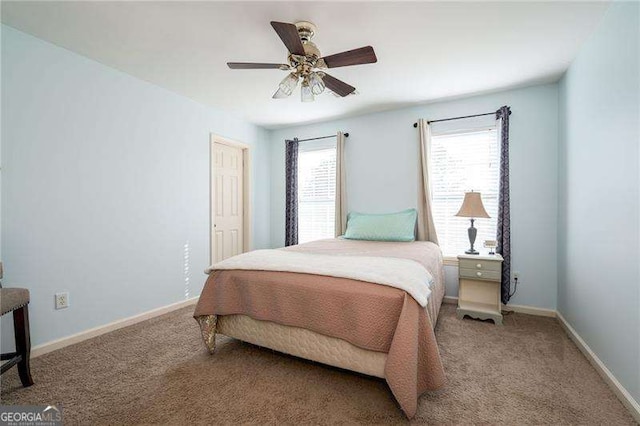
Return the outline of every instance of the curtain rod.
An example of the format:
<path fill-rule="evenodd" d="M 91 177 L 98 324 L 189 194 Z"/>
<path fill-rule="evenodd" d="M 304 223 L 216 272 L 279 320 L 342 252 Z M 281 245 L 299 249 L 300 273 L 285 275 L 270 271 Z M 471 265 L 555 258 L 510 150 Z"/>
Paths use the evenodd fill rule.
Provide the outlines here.
<path fill-rule="evenodd" d="M 489 115 L 492 115 L 497 113 L 497 111 L 493 112 L 491 112 L 479 114 L 464 116 L 454 117 L 442 119 L 434 120 L 427 121 L 428 124 L 439 122 L 455 120 L 460 119 L 470 118 Z M 418 124 L 417 122 L 413 124 L 413 128 L 417 128 Z M 509 116 L 511 113 L 511 111 L 509 111 Z"/>
<path fill-rule="evenodd" d="M 328 138 L 337 137 L 337 135 L 333 134 L 335 135 L 331 135 L 313 138 L 303 139 L 299 139 L 298 142 L 310 141 L 324 139 Z M 349 133 L 344 133 L 345 138 L 346 137 L 349 137 Z"/>

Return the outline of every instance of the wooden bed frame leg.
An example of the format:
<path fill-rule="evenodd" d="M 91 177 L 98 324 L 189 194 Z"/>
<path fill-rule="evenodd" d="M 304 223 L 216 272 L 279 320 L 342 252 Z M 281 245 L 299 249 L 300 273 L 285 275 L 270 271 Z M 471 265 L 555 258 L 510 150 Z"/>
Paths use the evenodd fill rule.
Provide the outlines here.
<path fill-rule="evenodd" d="M 17 365 L 19 376 L 24 387 L 30 386 L 34 384 L 30 371 L 30 348 L 31 350 L 29 323 L 28 312 L 28 305 L 26 305 L 14 311 L 13 312 L 16 352 L 21 356 L 21 360 Z"/>

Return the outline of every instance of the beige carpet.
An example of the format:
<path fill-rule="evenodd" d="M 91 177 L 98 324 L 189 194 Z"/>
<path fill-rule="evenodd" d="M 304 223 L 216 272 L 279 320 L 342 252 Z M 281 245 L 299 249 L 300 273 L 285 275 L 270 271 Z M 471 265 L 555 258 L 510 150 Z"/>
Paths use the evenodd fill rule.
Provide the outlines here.
<path fill-rule="evenodd" d="M 143 423 L 190 424 L 270 423 L 311 424 L 402 423 L 406 420 L 383 381 L 301 360 L 222 337 L 216 355 L 209 357 L 200 340 L 198 327 L 191 317 L 193 308 L 187 308 L 33 359 L 34 385 L 27 389 L 20 388 L 16 368 L 2 376 L 2 404 L 63 404 L 66 424 L 138 424 Z M 505 327 L 497 327 L 489 322 L 456 319 L 454 305 L 444 305 L 437 327 L 437 335 L 448 381 L 445 389 L 421 397 L 415 423 L 446 424 L 490 423 L 517 424 L 633 424 L 633 419 L 566 335 L 555 319 L 516 314 L 505 316 Z"/>

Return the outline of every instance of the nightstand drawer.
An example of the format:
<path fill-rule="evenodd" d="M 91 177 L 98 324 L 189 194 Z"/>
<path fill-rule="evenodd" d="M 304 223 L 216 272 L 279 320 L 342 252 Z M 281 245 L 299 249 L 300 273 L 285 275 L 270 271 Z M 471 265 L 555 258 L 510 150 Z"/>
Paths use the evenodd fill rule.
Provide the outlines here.
<path fill-rule="evenodd" d="M 492 271 L 501 271 L 501 262 L 497 261 L 486 260 L 464 259 L 459 259 L 459 268 L 462 269 Z"/>
<path fill-rule="evenodd" d="M 474 279 L 496 281 L 501 281 L 501 271 L 497 270 L 491 270 L 469 269 L 465 269 L 460 266 L 459 273 L 460 278 Z M 501 264 L 495 263 L 499 266 Z"/>

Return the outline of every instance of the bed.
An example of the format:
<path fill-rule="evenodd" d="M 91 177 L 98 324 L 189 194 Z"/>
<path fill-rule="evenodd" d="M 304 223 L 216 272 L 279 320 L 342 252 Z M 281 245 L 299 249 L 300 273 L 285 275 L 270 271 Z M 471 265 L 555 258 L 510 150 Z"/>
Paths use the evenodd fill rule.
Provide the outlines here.
<path fill-rule="evenodd" d="M 244 255 L 231 258 L 226 266 L 218 264 L 208 270 L 209 275 L 194 314 L 201 328 L 203 339 L 212 354 L 215 350 L 215 337 L 217 333 L 281 352 L 333 366 L 385 379 L 404 412 L 410 419 L 416 413 L 418 396 L 426 390 L 436 390 L 444 384 L 444 373 L 433 331 L 444 295 L 444 277 L 442 257 L 439 247 L 431 242 L 381 242 L 348 240 L 337 238 L 316 241 L 276 250 L 254 251 L 254 258 L 262 256 L 262 263 L 241 262 Z M 385 274 L 391 272 L 402 283 L 409 282 L 421 273 L 428 277 L 428 290 L 418 294 L 412 287 L 399 288 L 385 284 Z M 294 259 L 300 264 L 297 269 L 277 263 L 281 257 Z"/>

